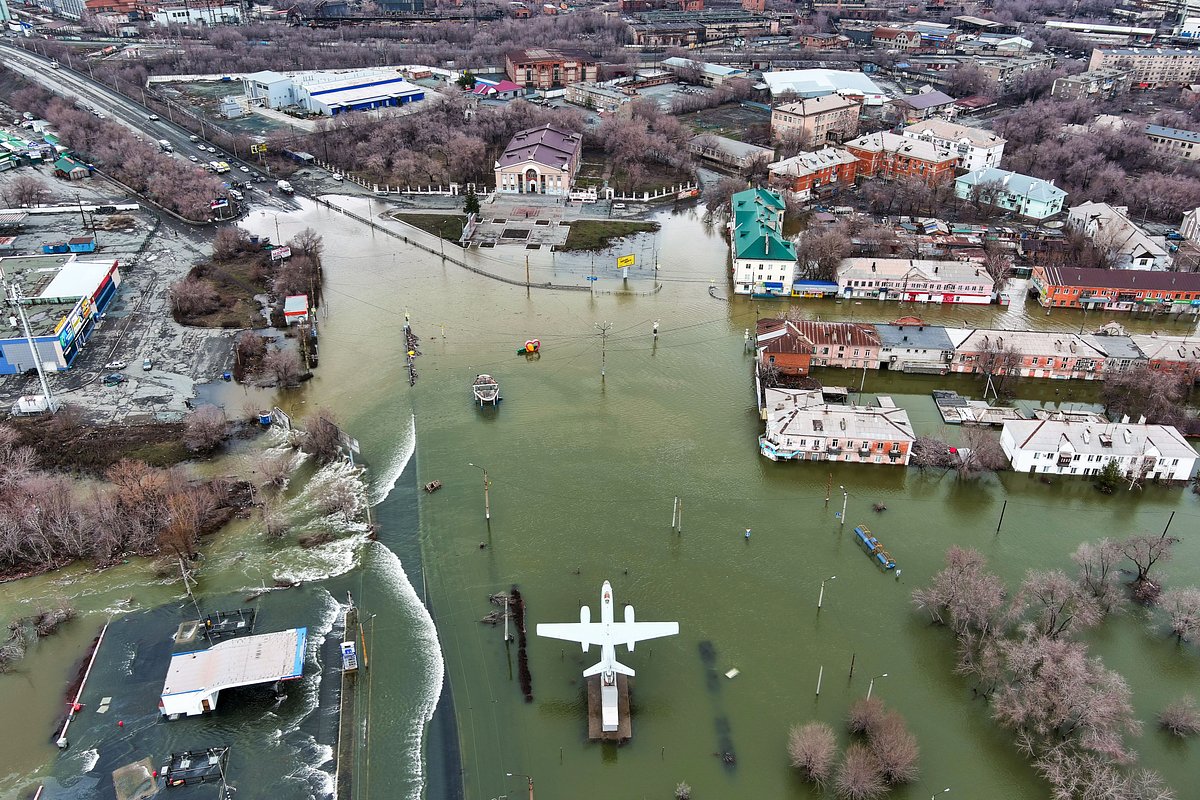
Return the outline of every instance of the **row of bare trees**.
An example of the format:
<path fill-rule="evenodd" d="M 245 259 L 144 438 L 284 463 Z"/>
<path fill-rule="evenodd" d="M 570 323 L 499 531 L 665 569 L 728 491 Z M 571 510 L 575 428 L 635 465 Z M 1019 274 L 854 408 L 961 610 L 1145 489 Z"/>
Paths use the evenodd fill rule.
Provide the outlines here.
<path fill-rule="evenodd" d="M 1156 773 L 1138 768 L 1127 738 L 1139 734 L 1142 725 L 1134 714 L 1130 690 L 1121 676 L 1104 665 L 1077 636 L 1127 607 L 1130 598 L 1143 601 L 1155 598 L 1159 589 L 1150 576 L 1155 567 L 1170 559 L 1177 537 L 1137 535 L 1123 539 L 1081 544 L 1072 557 L 1077 569 L 1074 577 L 1061 570 L 1030 570 L 1016 593 L 1010 596 L 1001 578 L 988 570 L 984 557 L 975 550 L 953 547 L 946 553 L 945 566 L 928 585 L 913 592 L 915 606 L 952 631 L 958 640 L 958 673 L 973 682 L 976 693 L 989 702 L 993 719 L 1011 732 L 1019 749 L 1033 761 L 1036 771 L 1050 783 L 1054 798 L 1106 797 L 1115 800 L 1174 797 Z M 1162 596 L 1177 636 L 1194 636 L 1200 627 L 1181 629 L 1187 620 L 1200 619 L 1200 595 L 1169 592 Z M 1191 721 L 1186 701 L 1163 712 L 1167 720 L 1185 730 Z M 1123 570 L 1128 564 L 1133 579 L 1126 583 Z"/>
<path fill-rule="evenodd" d="M 1193 371 L 1165 372 L 1142 366 L 1113 374 L 1106 374 L 1102 390 L 1102 397 L 1107 412 L 1116 416 L 1126 416 L 1135 421 L 1145 416 L 1146 423 L 1174 426 L 1187 434 L 1200 432 L 1200 420 L 1187 404 L 1197 376 Z"/>
<path fill-rule="evenodd" d="M 130 130 L 118 124 L 101 119 L 61 98 L 52 97 L 41 89 L 27 88 L 15 91 L 10 99 L 15 109 L 38 114 L 51 122 L 62 143 L 125 185 L 146 196 L 158 205 L 190 220 L 205 221 L 211 217 L 211 203 L 220 193 L 220 182 L 191 163 L 162 154 L 153 144 L 137 140 Z"/>
<path fill-rule="evenodd" d="M 916 739 L 899 713 L 886 707 L 878 698 L 865 698 L 854 703 L 849 710 L 846 722 L 848 732 L 855 739 L 846 749 L 841 761 L 837 761 L 837 740 L 833 729 L 825 723 L 813 722 L 793 728 L 789 734 L 788 751 L 792 766 L 798 770 L 802 778 L 822 789 L 833 779 L 835 794 L 843 800 L 872 800 L 883 796 L 895 786 L 913 782 L 919 777 L 920 748 Z"/>
<path fill-rule="evenodd" d="M 35 452 L 20 443 L 20 433 L 10 426 L 0 426 L 0 572 L 13 573 L 39 570 L 86 558 L 105 565 L 126 552 L 147 553 L 166 551 L 187 559 L 195 554 L 198 540 L 221 516 L 220 510 L 228 504 L 229 486 L 222 480 L 194 483 L 180 468 L 164 469 L 129 460 L 120 461 L 105 472 L 105 481 L 82 492 L 70 478 L 40 470 Z M 189 431 L 190 444 L 206 448 L 216 435 L 210 427 L 206 436 L 199 436 L 199 428 Z M 219 436 L 224 436 L 223 418 Z"/>

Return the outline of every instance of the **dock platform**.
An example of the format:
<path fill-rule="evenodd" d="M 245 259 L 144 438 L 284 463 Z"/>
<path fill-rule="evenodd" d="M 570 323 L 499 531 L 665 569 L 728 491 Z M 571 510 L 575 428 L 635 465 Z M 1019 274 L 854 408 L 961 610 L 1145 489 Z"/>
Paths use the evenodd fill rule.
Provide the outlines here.
<path fill-rule="evenodd" d="M 592 676 L 587 679 L 588 715 L 588 738 L 592 741 L 624 742 L 630 740 L 632 733 L 628 679 L 624 674 L 617 674 L 619 721 L 618 730 L 607 732 L 602 729 L 602 710 L 600 676 Z"/>

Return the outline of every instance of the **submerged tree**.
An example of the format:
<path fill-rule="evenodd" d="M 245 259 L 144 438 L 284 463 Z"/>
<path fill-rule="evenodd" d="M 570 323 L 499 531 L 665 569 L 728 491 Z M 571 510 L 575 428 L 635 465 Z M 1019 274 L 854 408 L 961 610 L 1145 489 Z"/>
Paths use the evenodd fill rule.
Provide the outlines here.
<path fill-rule="evenodd" d="M 804 779 L 820 787 L 824 786 L 832 774 L 836 758 L 836 738 L 833 729 L 821 722 L 812 722 L 801 726 L 793 727 L 789 735 L 788 750 L 792 766 L 799 770 Z"/>
<path fill-rule="evenodd" d="M 843 800 L 873 800 L 886 794 L 888 788 L 881 771 L 880 766 L 875 756 L 865 744 L 855 742 L 848 746 L 838 768 L 835 783 L 835 793 Z"/>
<path fill-rule="evenodd" d="M 1159 724 L 1166 730 L 1176 736 L 1181 737 L 1191 736 L 1200 733 L 1200 711 L 1197 707 L 1195 699 L 1192 695 L 1185 695 L 1164 708 L 1158 715 Z"/>
<path fill-rule="evenodd" d="M 1121 588 L 1119 564 L 1124 557 L 1119 542 L 1106 538 L 1094 543 L 1089 542 L 1081 543 L 1071 557 L 1079 567 L 1077 582 L 1081 590 L 1090 594 L 1097 602 L 1100 612 L 1107 614 L 1120 610 L 1125 601 Z"/>
<path fill-rule="evenodd" d="M 1171 631 L 1181 643 L 1184 639 L 1192 640 L 1200 634 L 1200 589 L 1191 587 L 1166 591 L 1161 598 L 1161 604 L 1163 608 L 1170 616 L 1170 623 Z"/>
<path fill-rule="evenodd" d="M 1150 572 L 1157 564 L 1171 560 L 1174 545 L 1181 540 L 1177 537 L 1169 536 L 1165 534 L 1158 536 L 1147 534 L 1136 535 L 1122 541 L 1122 553 L 1135 565 L 1137 572 L 1133 582 L 1134 597 L 1142 602 L 1153 602 L 1159 591 L 1157 585 L 1150 581 Z"/>

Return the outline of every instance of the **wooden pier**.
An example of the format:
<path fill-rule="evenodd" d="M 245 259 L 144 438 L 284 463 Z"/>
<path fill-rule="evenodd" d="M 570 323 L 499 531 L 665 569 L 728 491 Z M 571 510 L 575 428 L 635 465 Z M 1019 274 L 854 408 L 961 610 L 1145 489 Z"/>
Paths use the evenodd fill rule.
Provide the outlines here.
<path fill-rule="evenodd" d="M 617 731 L 606 732 L 602 730 L 602 718 L 600 676 L 592 676 L 587 679 L 588 715 L 588 736 L 590 741 L 605 741 L 622 743 L 631 739 L 631 722 L 628 677 L 618 673 L 617 678 L 619 723 Z"/>
<path fill-rule="evenodd" d="M 969 400 L 952 391 L 936 390 L 933 395 L 936 406 L 945 424 L 989 426 L 1002 426 L 1005 421 L 1025 419 L 1017 408 L 999 406 L 991 406 L 985 401 Z"/>

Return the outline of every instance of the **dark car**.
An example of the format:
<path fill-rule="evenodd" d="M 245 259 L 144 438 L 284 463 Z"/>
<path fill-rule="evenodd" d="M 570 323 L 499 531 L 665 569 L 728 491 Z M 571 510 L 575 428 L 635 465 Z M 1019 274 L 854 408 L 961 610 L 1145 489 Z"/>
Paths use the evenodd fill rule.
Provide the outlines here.
<path fill-rule="evenodd" d="M 123 373 L 112 373 L 103 377 L 103 384 L 107 386 L 115 386 L 125 382 L 127 379 Z"/>

